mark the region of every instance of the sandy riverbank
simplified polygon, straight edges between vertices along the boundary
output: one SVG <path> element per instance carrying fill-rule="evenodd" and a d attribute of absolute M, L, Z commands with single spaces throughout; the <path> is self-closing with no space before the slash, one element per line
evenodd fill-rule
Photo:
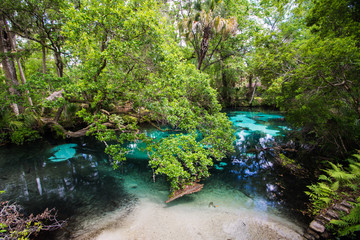
<path fill-rule="evenodd" d="M 285 219 L 254 211 L 241 208 L 236 209 L 219 206 L 215 208 L 207 206 L 196 207 L 185 204 L 181 204 L 170 206 L 152 201 L 147 199 L 141 199 L 135 207 L 126 214 L 117 213 L 118 220 L 115 213 L 102 221 L 97 222 L 98 230 L 81 236 L 76 239 L 117 240 L 124 240 L 139 239 L 150 240 L 185 239 L 189 240 L 194 239 L 231 239 L 244 240 L 255 239 L 269 240 L 290 239 L 288 240 L 302 239 L 301 235 L 302 229 L 294 224 L 286 221 Z"/>

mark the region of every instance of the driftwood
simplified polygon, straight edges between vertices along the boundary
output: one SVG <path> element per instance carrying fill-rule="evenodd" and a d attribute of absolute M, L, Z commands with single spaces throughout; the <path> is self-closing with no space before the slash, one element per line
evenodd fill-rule
<path fill-rule="evenodd" d="M 168 203 L 176 199 L 184 196 L 185 195 L 186 195 L 198 192 L 202 189 L 204 185 L 202 184 L 194 183 L 191 185 L 186 185 L 184 189 L 177 190 L 173 195 L 174 196 L 170 198 L 164 203 Z"/>

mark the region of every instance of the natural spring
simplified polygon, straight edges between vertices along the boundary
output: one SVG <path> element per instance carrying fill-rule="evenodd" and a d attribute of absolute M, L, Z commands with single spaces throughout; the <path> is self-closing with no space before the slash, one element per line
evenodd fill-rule
<path fill-rule="evenodd" d="M 286 141 L 289 127 L 281 114 L 269 112 L 229 111 L 228 115 L 236 130 L 236 152 L 227 159 L 215 164 L 211 171 L 211 177 L 203 182 L 205 186 L 200 192 L 182 197 L 168 204 L 164 203 L 168 195 L 168 186 L 164 178 L 158 176 L 154 184 L 152 177 L 152 171 L 147 164 L 147 154 L 141 151 L 142 143 L 128 143 L 130 151 L 126 162 L 117 170 L 113 170 L 104 151 L 103 145 L 90 138 L 69 139 L 65 141 L 45 140 L 21 146 L 0 146 L 0 190 L 6 190 L 0 197 L 0 201 L 8 200 L 22 205 L 26 213 L 36 213 L 48 208 L 57 208 L 59 219 L 68 219 L 68 225 L 65 229 L 46 235 L 46 239 L 205 239 L 302 239 L 303 222 L 297 209 L 302 206 L 304 199 L 304 183 L 273 162 L 272 152 L 263 150 L 268 146 Z M 145 132 L 155 138 L 165 137 L 167 133 L 144 127 Z"/>

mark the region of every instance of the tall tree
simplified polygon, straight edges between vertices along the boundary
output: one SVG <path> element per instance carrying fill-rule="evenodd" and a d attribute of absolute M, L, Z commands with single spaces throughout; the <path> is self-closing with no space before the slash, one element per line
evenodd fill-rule
<path fill-rule="evenodd" d="M 63 51 L 62 48 L 64 44 L 64 39 L 61 33 L 61 29 L 64 21 L 64 16 L 62 12 L 68 2 L 60 0 L 53 1 L 47 0 L 36 0 L 14 1 L 5 0 L 0 5 L 0 12 L 10 21 L 12 25 L 11 31 L 22 37 L 39 43 L 42 47 L 43 56 L 45 53 L 45 47 L 53 52 L 57 71 L 59 77 L 63 77 L 64 69 Z M 44 55 L 42 59 L 46 59 Z M 46 68 L 44 63 L 44 68 Z"/>
<path fill-rule="evenodd" d="M 10 31 L 8 33 L 7 23 L 4 15 L 0 15 L 0 50 L 2 61 L 1 60 L 2 65 L 5 75 L 5 79 L 7 83 L 10 94 L 13 99 L 10 100 L 10 105 L 15 115 L 18 116 L 21 110 L 16 102 L 16 97 L 22 96 L 18 90 L 19 84 L 15 67 L 11 44 L 12 40 Z"/>
<path fill-rule="evenodd" d="M 184 34 L 186 40 L 190 42 L 195 52 L 197 60 L 197 70 L 203 70 L 214 63 L 213 58 L 214 54 L 222 42 L 225 41 L 236 33 L 238 24 L 234 17 L 224 18 L 214 12 L 216 5 L 216 1 L 210 1 L 204 6 L 199 2 L 195 2 L 193 6 L 189 6 L 194 8 L 195 12 L 193 15 L 180 20 L 179 28 L 181 33 Z M 207 63 L 203 68 L 202 65 L 206 57 L 208 61 Z M 224 56 L 225 58 L 230 56 Z"/>

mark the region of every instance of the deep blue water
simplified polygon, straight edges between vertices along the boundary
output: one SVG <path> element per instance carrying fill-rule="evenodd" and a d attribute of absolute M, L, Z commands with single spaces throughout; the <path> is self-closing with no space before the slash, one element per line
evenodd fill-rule
<path fill-rule="evenodd" d="M 128 143 L 130 150 L 127 161 L 117 170 L 113 170 L 108 158 L 103 152 L 104 146 L 91 138 L 81 138 L 59 141 L 50 140 L 19 146 L 4 146 L 0 148 L 0 190 L 5 190 L 4 194 L 0 195 L 0 201 L 9 200 L 22 205 L 26 213 L 39 212 L 44 209 L 54 207 L 58 210 L 59 218 L 68 219 L 70 229 L 85 219 L 119 209 L 132 207 L 140 197 L 151 197 L 156 201 L 166 201 L 168 192 L 168 186 L 164 178 L 160 177 L 153 184 L 152 171 L 147 164 L 147 154 L 142 151 L 144 143 Z M 236 152 L 221 162 L 215 164 L 211 171 L 212 176 L 204 182 L 205 186 L 201 192 L 175 200 L 177 205 L 203 195 L 211 198 L 211 193 L 221 194 L 233 201 L 244 201 L 245 206 L 260 211 L 284 215 L 294 219 L 300 219 L 302 215 L 296 210 L 302 207 L 305 199 L 303 193 L 305 184 L 302 180 L 287 173 L 287 171 L 273 163 L 273 153 L 265 148 L 288 141 L 287 135 L 290 129 L 282 115 L 278 113 L 260 112 L 231 111 L 227 114 L 234 125 L 236 133 Z M 157 138 L 165 137 L 167 133 L 150 128 L 143 129 L 150 136 Z"/>

